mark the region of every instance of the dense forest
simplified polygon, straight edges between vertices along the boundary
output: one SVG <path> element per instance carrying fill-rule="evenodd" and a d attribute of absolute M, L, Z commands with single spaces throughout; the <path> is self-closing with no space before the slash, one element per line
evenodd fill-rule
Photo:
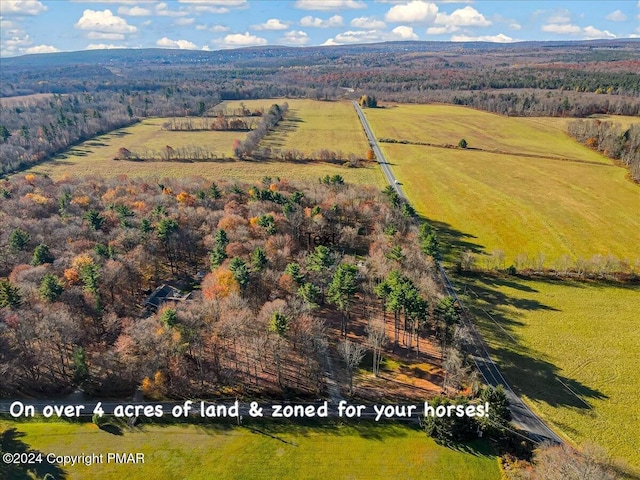
<path fill-rule="evenodd" d="M 438 345 L 448 370 L 447 385 L 458 389 L 469 371 L 456 347 L 462 345 L 455 302 L 444 294 L 435 277 L 432 255 L 437 255 L 437 239 L 427 224 L 418 227 L 413 210 L 388 188 L 383 194 L 373 189 L 348 185 L 338 176 L 322 178 L 316 183 L 295 185 L 283 179 L 266 178 L 253 185 L 205 182 L 197 179 L 167 180 L 157 183 L 123 177 L 52 180 L 30 174 L 1 182 L 0 285 L 0 367 L 3 377 L 1 395 L 62 393 L 81 385 L 86 392 L 105 395 L 130 394 L 139 386 L 149 398 L 255 393 L 304 397 L 323 393 L 327 353 L 346 359 L 355 348 L 361 354 L 369 348 L 373 354 L 372 371 L 376 373 L 385 350 L 399 347 L 416 356 L 427 343 Z M 145 302 L 161 286 L 174 292 L 169 302 Z M 340 378 L 351 384 L 354 365 L 346 362 Z"/>

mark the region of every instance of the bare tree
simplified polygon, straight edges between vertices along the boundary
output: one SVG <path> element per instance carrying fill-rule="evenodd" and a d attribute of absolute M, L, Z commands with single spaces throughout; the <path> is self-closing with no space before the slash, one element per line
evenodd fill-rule
<path fill-rule="evenodd" d="M 349 383 L 349 394 L 353 394 L 353 378 L 355 370 L 359 365 L 363 358 L 366 350 L 363 345 L 354 343 L 347 339 L 346 339 L 338 345 L 338 351 L 343 361 L 344 361 Z"/>
<path fill-rule="evenodd" d="M 377 377 L 379 374 L 380 365 L 382 357 L 382 351 L 388 340 L 385 331 L 385 324 L 383 320 L 376 318 L 370 322 L 367 328 L 367 343 L 371 348 L 373 353 L 372 362 L 372 368 L 373 374 Z"/>

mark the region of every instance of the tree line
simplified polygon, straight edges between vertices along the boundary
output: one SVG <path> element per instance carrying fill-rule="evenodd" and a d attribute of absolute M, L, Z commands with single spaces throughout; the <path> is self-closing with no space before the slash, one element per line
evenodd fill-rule
<path fill-rule="evenodd" d="M 632 177 L 636 182 L 640 182 L 640 124 L 633 124 L 626 127 L 616 123 L 594 119 L 574 121 L 568 124 L 568 133 L 575 139 L 588 147 L 598 151 L 611 158 L 621 161 L 629 170 Z"/>

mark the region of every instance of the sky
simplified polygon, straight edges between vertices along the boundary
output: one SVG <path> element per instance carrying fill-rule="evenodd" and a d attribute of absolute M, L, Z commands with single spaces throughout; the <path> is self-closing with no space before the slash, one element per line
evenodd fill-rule
<path fill-rule="evenodd" d="M 572 40 L 640 37 L 640 0 L 561 1 L 493 0 L 445 0 L 437 1 L 415 0 L 63 0 L 0 0 L 0 56 L 5 57 L 27 54 L 114 48 L 164 48 L 210 50 L 266 45 L 309 46 L 348 44 L 404 40 L 513 42 L 531 40 Z"/>

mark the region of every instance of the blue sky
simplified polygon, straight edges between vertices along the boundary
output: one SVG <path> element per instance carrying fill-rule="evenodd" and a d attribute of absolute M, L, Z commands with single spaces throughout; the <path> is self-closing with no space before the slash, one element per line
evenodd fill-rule
<path fill-rule="evenodd" d="M 363 43 L 394 40 L 482 41 L 509 42 L 528 40 L 565 40 L 640 37 L 640 0 L 603 1 L 531 1 L 521 0 L 487 1 L 365 0 L 83 0 L 0 0 L 0 55 L 4 57 L 35 53 L 121 47 L 138 48 L 154 47 L 208 50 L 260 45 L 308 46 Z"/>

